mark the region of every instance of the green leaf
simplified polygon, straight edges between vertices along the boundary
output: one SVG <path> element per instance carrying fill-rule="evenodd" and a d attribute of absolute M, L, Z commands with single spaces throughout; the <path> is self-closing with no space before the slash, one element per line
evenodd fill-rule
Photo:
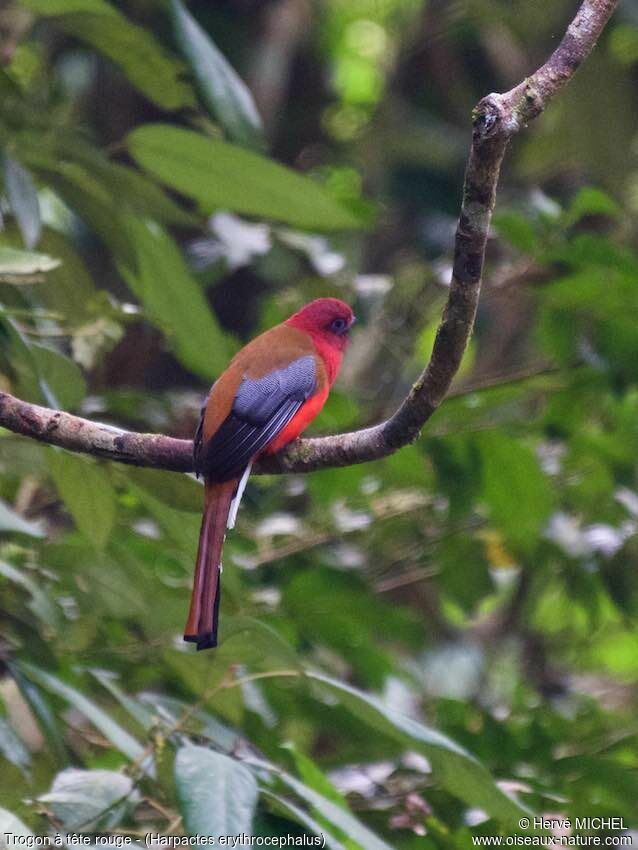
<path fill-rule="evenodd" d="M 541 528 L 549 516 L 553 502 L 549 481 L 542 471 L 534 452 L 521 441 L 511 439 L 501 432 L 485 431 L 478 439 L 481 456 L 483 476 L 483 497 L 489 509 L 492 520 L 501 528 L 509 542 L 518 547 L 526 549 L 534 545 Z"/>
<path fill-rule="evenodd" d="M 4 718 L 0 716 L 0 751 L 6 760 L 18 767 L 21 771 L 26 772 L 30 765 L 31 761 L 31 757 L 29 752 L 14 730 Z"/>
<path fill-rule="evenodd" d="M 0 69 L 0 97 L 2 97 L 6 104 L 13 102 L 19 102 L 22 98 L 22 92 L 20 87 L 12 77 L 7 73 L 5 69 Z"/>
<path fill-rule="evenodd" d="M 610 217 L 618 217 L 621 212 L 620 207 L 611 197 L 601 190 L 593 187 L 582 187 L 573 199 L 566 214 L 566 219 L 568 224 L 572 225 L 576 223 L 585 216 L 594 215 L 600 215 Z"/>
<path fill-rule="evenodd" d="M 222 637 L 224 642 L 229 641 L 231 652 L 235 650 L 231 641 L 234 636 L 247 632 L 249 639 L 259 646 L 262 656 L 269 656 L 274 659 L 278 659 L 285 666 L 294 669 L 301 669 L 300 660 L 290 643 L 274 628 L 261 620 L 247 616 L 236 615 L 225 617 Z"/>
<path fill-rule="evenodd" d="M 86 169 L 74 164 L 61 163 L 55 170 L 49 167 L 40 168 L 40 172 L 48 184 L 77 215 L 91 231 L 97 234 L 118 259 L 131 260 L 132 253 L 126 231 L 120 220 L 122 209 L 111 196 L 109 191 L 104 184 Z"/>
<path fill-rule="evenodd" d="M 28 679 L 14 663 L 9 663 L 8 668 L 19 689 L 20 693 L 28 705 L 37 721 L 39 726 L 45 737 L 51 751 L 55 756 L 57 762 L 62 763 L 66 761 L 66 753 L 63 741 L 64 737 L 57 718 L 39 687 Z"/>
<path fill-rule="evenodd" d="M 1 245 L 0 250 L 0 275 L 31 275 L 46 272 L 56 268 L 60 265 L 60 260 L 51 257 L 45 254 L 29 251 L 25 251 L 7 247 Z"/>
<path fill-rule="evenodd" d="M 47 462 L 49 470 L 60 495 L 82 534 L 98 549 L 103 549 L 111 532 L 115 516 L 115 495 L 107 475 L 97 463 L 68 452 L 51 450 L 47 455 Z"/>
<path fill-rule="evenodd" d="M 57 626 L 59 619 L 58 612 L 54 604 L 34 578 L 29 575 L 25 569 L 19 569 L 8 563 L 0 560 L 0 575 L 26 590 L 30 595 L 29 608 L 44 622 L 51 627 Z"/>
<path fill-rule="evenodd" d="M 40 376 L 36 359 L 28 340 L 13 320 L 2 313 L 2 307 L 0 304 L 0 350 L 7 362 L 8 373 L 19 395 L 26 400 L 39 402 L 43 400 L 50 406 L 55 408 L 60 406 L 57 399 L 45 380 Z"/>
<path fill-rule="evenodd" d="M 160 124 L 142 126 L 129 134 L 127 143 L 131 153 L 141 166 L 178 191 L 198 201 L 206 212 L 222 209 L 283 221 L 296 227 L 320 230 L 346 229 L 360 227 L 360 221 L 323 190 L 318 183 L 253 152 L 188 130 Z"/>
<path fill-rule="evenodd" d="M 17 667 L 26 677 L 76 708 L 112 743 L 115 748 L 132 761 L 141 762 L 141 768 L 151 775 L 153 774 L 152 760 L 150 756 L 144 761 L 145 750 L 140 743 L 117 723 L 103 710 L 73 687 L 67 684 L 57 677 L 27 662 L 21 662 Z"/>
<path fill-rule="evenodd" d="M 346 801 L 328 778 L 315 763 L 315 762 L 303 753 L 292 743 L 287 743 L 282 746 L 291 754 L 297 772 L 304 783 L 327 798 L 331 800 L 342 808 L 347 809 Z"/>
<path fill-rule="evenodd" d="M 147 510 L 155 517 L 161 527 L 183 552 L 188 553 L 192 558 L 193 541 L 197 539 L 200 520 L 198 516 L 191 511 L 187 512 L 170 507 L 153 492 L 137 485 L 132 477 L 129 484 Z"/>
<path fill-rule="evenodd" d="M 151 33 L 139 26 L 135 25 L 110 4 L 96 0 L 51 0 L 25 0 L 25 5 L 33 11 L 44 16 L 56 18 L 56 23 L 68 33 L 89 44 L 116 63 L 134 86 L 157 105 L 167 111 L 195 105 L 192 89 L 180 78 L 181 69 L 179 64 L 167 54 Z"/>
<path fill-rule="evenodd" d="M 389 707 L 373 696 L 319 673 L 307 672 L 307 677 L 322 684 L 338 696 L 341 702 L 358 718 L 389 737 L 425 755 L 431 763 L 435 777 L 444 788 L 470 805 L 480 808 L 497 820 L 509 824 L 516 824 L 521 815 L 528 813 L 526 809 L 499 789 L 487 770 L 476 758 L 455 742 L 444 735 Z M 330 818 L 337 826 L 337 821 Z"/>
<path fill-rule="evenodd" d="M 87 389 L 86 382 L 78 365 L 68 357 L 50 348 L 36 344 L 30 342 L 30 349 L 36 364 L 37 373 L 41 381 L 45 382 L 55 396 L 58 405 L 68 411 L 77 408 L 85 397 Z"/>
<path fill-rule="evenodd" d="M 175 510 L 195 513 L 201 516 L 204 494 L 204 490 L 200 483 L 188 475 L 178 475 L 174 473 L 155 469 L 130 467 L 126 469 L 126 476 L 128 481 L 132 481 L 139 487 L 154 497 Z"/>
<path fill-rule="evenodd" d="M 290 752 L 298 775 L 305 785 L 320 794 L 326 799 L 348 812 L 348 805 L 345 799 L 314 761 L 299 750 L 291 741 L 282 747 Z M 325 827 L 329 822 L 321 815 L 319 824 L 325 831 Z M 345 838 L 340 831 L 338 837 Z M 355 838 L 351 834 L 349 838 Z"/>
<path fill-rule="evenodd" d="M 616 25 L 611 31 L 609 35 L 609 48 L 612 55 L 620 62 L 625 65 L 631 65 L 638 60 L 638 27 L 630 23 L 622 23 Z"/>
<path fill-rule="evenodd" d="M 135 251 L 135 268 L 122 267 L 122 273 L 132 291 L 144 306 L 151 320 L 165 331 L 178 357 L 185 366 L 197 374 L 209 380 L 225 368 L 231 353 L 228 341 L 213 316 L 200 286 L 191 276 L 174 241 L 159 226 L 128 216 L 126 226 Z"/>
<path fill-rule="evenodd" d="M 170 6 L 178 44 L 189 64 L 197 82 L 202 99 L 214 118 L 216 118 L 231 139 L 244 146 L 251 147 L 264 147 L 263 126 L 251 92 L 207 34 L 179 0 L 171 0 Z"/>
<path fill-rule="evenodd" d="M 192 711 L 192 705 L 175 698 L 152 692 L 145 692 L 140 695 L 139 699 L 142 705 L 154 709 L 154 713 L 164 718 L 172 725 L 179 723 L 181 718 L 188 715 L 197 730 L 197 734 L 208 739 L 219 749 L 228 754 L 232 753 L 237 746 L 240 739 L 239 732 L 225 725 L 209 713 L 202 710 Z"/>
<path fill-rule="evenodd" d="M 315 563 L 311 569 L 296 569 L 283 587 L 282 606 L 297 622 L 300 634 L 312 643 L 323 643 L 348 658 L 349 664 L 359 677 L 369 686 L 381 688 L 385 679 L 393 671 L 390 658 L 377 643 L 379 635 L 374 623 L 384 622 L 389 633 L 393 633 L 399 619 L 393 609 L 369 591 L 360 578 L 320 567 Z"/>
<path fill-rule="evenodd" d="M 22 332 L 17 324 L 8 316 L 2 314 L 2 309 L 0 305 L 0 348 L 8 361 L 9 373 L 16 384 L 16 390 L 21 397 L 38 402 L 44 401 L 50 406 L 56 408 L 73 408 L 78 406 L 86 392 L 86 385 L 79 367 L 71 360 L 57 351 L 31 342 Z"/>
<path fill-rule="evenodd" d="M 107 14 L 117 16 L 119 12 L 104 0 L 23 0 L 23 4 L 34 12 L 44 16 L 51 16 L 81 12 L 86 12 L 103 15 Z"/>
<path fill-rule="evenodd" d="M 252 823 L 256 807 L 258 793 L 256 779 L 251 771 L 234 759 L 203 747 L 188 745 L 180 748 L 177 753 L 174 767 L 177 793 L 186 831 L 190 835 L 207 835 L 217 839 L 223 835 L 252 834 Z"/>
<path fill-rule="evenodd" d="M 376 835 L 346 809 L 289 774 L 266 764 L 262 766 L 273 771 L 277 777 L 315 810 L 321 817 L 325 818 L 364 850 L 392 850 L 391 846 Z"/>
<path fill-rule="evenodd" d="M 45 804 L 62 827 L 70 830 L 93 831 L 111 829 L 117 826 L 126 814 L 139 800 L 139 794 L 135 789 L 131 778 L 121 773 L 107 770 L 84 770 L 69 768 L 56 775 L 49 791 L 39 796 L 38 800 Z"/>
<path fill-rule="evenodd" d="M 18 162 L 5 153 L 3 164 L 5 188 L 12 211 L 16 219 L 26 248 L 31 249 L 38 243 L 41 233 L 41 222 L 39 202 L 36 188 L 30 173 Z"/>
<path fill-rule="evenodd" d="M 527 253 L 533 252 L 538 243 L 538 237 L 531 222 L 523 216 L 514 212 L 501 212 L 494 215 L 493 223 L 502 238 L 521 251 Z"/>
<path fill-rule="evenodd" d="M 69 323 L 75 325 L 87 320 L 92 314 L 91 305 L 97 303 L 98 297 L 92 279 L 85 265 L 65 236 L 55 231 L 45 228 L 40 245 L 47 251 L 61 260 L 60 267 L 51 272 L 46 281 L 52 285 L 41 287 L 38 291 L 38 303 L 45 309 L 62 314 Z"/>
<path fill-rule="evenodd" d="M 111 671 L 96 668 L 92 668 L 87 671 L 110 693 L 135 720 L 142 728 L 147 731 L 151 729 L 154 723 L 155 714 L 138 700 L 129 696 L 119 687 L 118 680 L 119 676 Z"/>
<path fill-rule="evenodd" d="M 335 838 L 320 824 L 305 811 L 290 801 L 280 795 L 264 789 L 262 795 L 271 799 L 296 821 L 310 831 L 324 840 L 325 846 L 332 850 L 345 850 L 344 845 Z"/>
<path fill-rule="evenodd" d="M 180 208 L 178 204 L 168 196 L 165 190 L 151 179 L 132 167 L 110 162 L 102 162 L 98 160 L 97 167 L 104 181 L 110 188 L 118 203 L 125 202 L 134 214 L 153 219 L 168 225 L 191 226 L 198 226 L 198 220 L 196 216 Z"/>

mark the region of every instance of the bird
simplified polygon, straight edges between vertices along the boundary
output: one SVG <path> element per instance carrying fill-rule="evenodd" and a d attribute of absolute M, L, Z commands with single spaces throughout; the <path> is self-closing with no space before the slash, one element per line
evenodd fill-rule
<path fill-rule="evenodd" d="M 252 465 L 259 457 L 277 452 L 301 434 L 323 408 L 340 368 L 355 317 L 349 305 L 337 298 L 320 298 L 305 305 L 286 320 L 256 337 L 238 352 L 211 388 L 203 407 L 194 440 L 194 466 L 196 474 L 204 479 L 204 505 L 189 613 L 184 632 L 184 641 L 196 643 L 197 651 L 217 647 L 220 597 L 221 555 L 227 529 L 234 526 L 239 505 Z"/>

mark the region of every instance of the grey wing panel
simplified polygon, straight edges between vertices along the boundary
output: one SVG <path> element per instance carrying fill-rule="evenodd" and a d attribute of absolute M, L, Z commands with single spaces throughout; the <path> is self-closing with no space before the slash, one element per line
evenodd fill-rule
<path fill-rule="evenodd" d="M 285 368 L 275 370 L 258 379 L 244 378 L 238 390 L 233 406 L 233 412 L 238 418 L 256 425 L 266 423 L 275 413 L 278 407 L 286 400 L 305 400 L 316 390 L 316 370 L 315 359 L 311 354 L 295 360 Z"/>
<path fill-rule="evenodd" d="M 231 412 L 200 454 L 202 472 L 213 480 L 222 481 L 240 476 L 245 468 L 288 424 L 303 404 L 316 390 L 316 377 L 315 360 L 313 356 L 306 356 L 294 361 L 287 367 L 272 372 L 258 379 L 244 378 L 238 390 Z"/>

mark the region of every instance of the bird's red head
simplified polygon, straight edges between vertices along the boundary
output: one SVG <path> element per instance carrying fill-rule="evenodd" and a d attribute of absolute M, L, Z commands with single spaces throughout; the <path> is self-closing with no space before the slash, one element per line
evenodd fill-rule
<path fill-rule="evenodd" d="M 321 341 L 322 347 L 326 345 L 341 352 L 347 347 L 349 330 L 355 321 L 355 317 L 351 308 L 341 300 L 334 298 L 320 298 L 306 305 L 288 319 L 287 324 L 310 333 L 316 342 Z"/>

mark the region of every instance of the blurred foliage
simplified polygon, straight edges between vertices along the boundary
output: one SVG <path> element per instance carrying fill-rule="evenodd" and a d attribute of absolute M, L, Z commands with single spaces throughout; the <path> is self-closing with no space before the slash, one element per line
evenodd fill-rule
<path fill-rule="evenodd" d="M 635 831 L 638 790 L 638 551 L 638 392 L 637 119 L 638 7 L 628 1 L 573 84 L 510 152 L 500 191 L 476 332 L 454 390 L 418 443 L 381 462 L 298 477 L 252 479 L 226 552 L 220 649 L 198 654 L 181 642 L 199 526 L 201 486 L 189 476 L 110 465 L 2 433 L 0 509 L 0 835 L 63 830 L 296 836 L 298 843 L 322 834 L 331 848 L 466 848 L 475 836 L 511 833 L 523 811 L 623 818 Z M 576 3 L 418 0 L 224 0 L 216 3 L 149 0 L 24 0 L 2 6 L 0 308 L 0 386 L 24 398 L 133 428 L 190 437 L 205 390 L 240 344 L 315 296 L 336 294 L 353 303 L 360 319 L 343 375 L 317 426 L 327 433 L 373 422 L 393 410 L 428 357 L 445 293 L 472 106 L 484 93 L 516 84 L 549 53 Z"/>

